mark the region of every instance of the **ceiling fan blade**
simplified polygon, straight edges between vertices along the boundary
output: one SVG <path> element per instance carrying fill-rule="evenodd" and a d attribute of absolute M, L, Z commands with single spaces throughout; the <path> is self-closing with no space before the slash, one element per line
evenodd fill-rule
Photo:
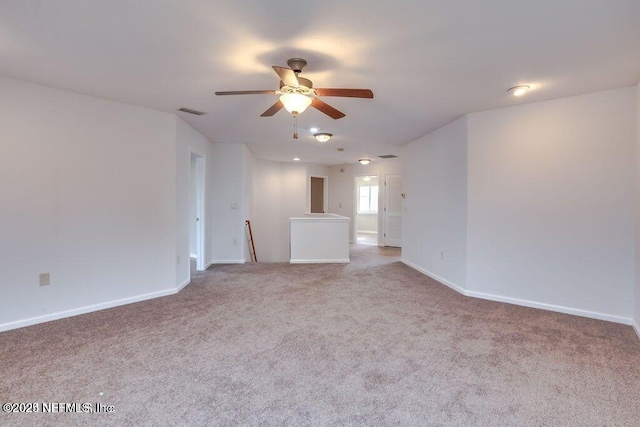
<path fill-rule="evenodd" d="M 277 74 L 285 85 L 291 87 L 299 87 L 299 83 L 295 72 L 291 69 L 283 67 L 275 66 L 271 66 Z"/>
<path fill-rule="evenodd" d="M 247 91 L 229 91 L 215 92 L 216 95 L 237 95 L 258 94 L 275 94 L 275 90 L 251 90 Z"/>
<path fill-rule="evenodd" d="M 326 114 L 334 119 L 339 119 L 345 116 L 345 114 L 316 98 L 313 98 L 311 106 Z"/>
<path fill-rule="evenodd" d="M 261 117 L 268 117 L 272 116 L 284 107 L 283 103 L 279 100 L 274 104 L 262 114 L 261 113 Z"/>
<path fill-rule="evenodd" d="M 348 97 L 361 98 L 368 98 L 370 99 L 374 97 L 373 92 L 369 89 L 352 89 L 330 88 L 325 88 L 317 89 L 316 87 L 315 91 L 317 95 L 324 96 Z"/>

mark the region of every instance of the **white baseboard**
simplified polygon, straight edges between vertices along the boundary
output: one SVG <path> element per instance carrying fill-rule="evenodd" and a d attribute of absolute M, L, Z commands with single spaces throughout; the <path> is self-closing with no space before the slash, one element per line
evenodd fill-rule
<path fill-rule="evenodd" d="M 229 259 L 227 260 L 213 260 L 207 265 L 210 266 L 214 264 L 243 264 L 247 261 L 244 259 Z"/>
<path fill-rule="evenodd" d="M 179 287 L 165 290 L 112 301 L 107 302 L 49 314 L 11 322 L 0 324 L 0 332 L 11 330 L 46 322 L 88 313 L 115 307 L 134 303 L 175 294 L 179 291 Z"/>
<path fill-rule="evenodd" d="M 640 339 L 640 326 L 638 324 L 635 320 L 632 320 L 632 326 L 634 329 L 639 339 Z"/>
<path fill-rule="evenodd" d="M 401 258 L 401 262 L 414 269 L 430 277 L 435 280 L 456 291 L 464 295 L 465 295 L 465 289 L 460 286 L 453 283 L 435 274 L 412 263 Z"/>
<path fill-rule="evenodd" d="M 207 262 L 204 269 L 206 270 L 207 269 L 213 265 L 214 263 L 214 261 L 211 261 Z"/>
<path fill-rule="evenodd" d="M 349 263 L 350 259 L 348 258 L 346 259 L 291 259 L 290 262 L 292 264 L 299 264 L 320 263 Z"/>
<path fill-rule="evenodd" d="M 466 290 L 465 295 L 467 296 L 494 301 L 507 303 L 539 309 L 590 318 L 618 323 L 623 324 L 630 325 L 632 320 L 629 318 L 592 311 L 544 303 L 533 301 L 514 298 L 480 292 Z"/>
<path fill-rule="evenodd" d="M 429 271 L 403 259 L 402 258 L 401 262 L 428 276 L 465 296 L 528 307 L 533 308 L 573 315 L 629 325 L 633 323 L 632 319 L 620 316 L 568 307 L 503 296 L 468 290 L 465 289 L 436 275 Z M 635 324 L 636 333 L 640 336 L 639 330 Z"/>
<path fill-rule="evenodd" d="M 176 289 L 176 293 L 180 292 L 183 289 L 189 284 L 191 283 L 190 277 L 182 283 L 178 285 Z"/>

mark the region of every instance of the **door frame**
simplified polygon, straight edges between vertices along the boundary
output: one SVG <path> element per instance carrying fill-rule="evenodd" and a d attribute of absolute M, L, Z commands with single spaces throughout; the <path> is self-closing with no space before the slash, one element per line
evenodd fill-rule
<path fill-rule="evenodd" d="M 318 178 L 323 179 L 323 211 L 328 214 L 328 176 L 316 175 L 309 175 L 307 182 L 308 205 L 307 203 L 308 208 L 308 212 L 311 213 L 311 178 Z"/>
<path fill-rule="evenodd" d="M 196 160 L 196 187 L 194 192 L 196 200 L 196 217 L 198 220 L 196 223 L 196 270 L 200 271 L 205 270 L 205 240 L 206 222 L 205 218 L 206 210 L 206 159 L 205 155 L 197 150 L 190 147 L 188 151 L 189 187 L 188 204 L 190 209 L 192 201 L 191 182 L 191 175 L 192 173 L 191 160 L 194 156 Z M 189 254 L 191 251 L 191 222 L 192 218 L 189 218 L 188 227 L 189 239 Z M 189 269 L 191 269 L 191 264 L 189 261 Z"/>

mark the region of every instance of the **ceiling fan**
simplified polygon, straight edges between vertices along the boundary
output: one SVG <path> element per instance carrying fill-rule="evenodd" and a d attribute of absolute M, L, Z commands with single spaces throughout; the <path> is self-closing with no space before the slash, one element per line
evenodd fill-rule
<path fill-rule="evenodd" d="M 293 58 L 286 61 L 290 68 L 276 66 L 272 67 L 280 78 L 280 88 L 276 90 L 260 90 L 215 92 L 216 95 L 233 95 L 266 94 L 280 95 L 279 100 L 263 113 L 261 117 L 268 117 L 272 116 L 284 107 L 288 111 L 295 117 L 304 111 L 309 106 L 313 107 L 334 119 L 340 119 L 346 115 L 322 101 L 317 97 L 326 96 L 360 98 L 373 98 L 373 92 L 368 89 L 319 88 L 314 88 L 311 80 L 298 76 L 308 62 L 301 58 Z"/>

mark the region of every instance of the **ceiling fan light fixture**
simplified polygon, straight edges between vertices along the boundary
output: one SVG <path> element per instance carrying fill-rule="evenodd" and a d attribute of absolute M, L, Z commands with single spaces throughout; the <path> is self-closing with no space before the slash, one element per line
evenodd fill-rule
<path fill-rule="evenodd" d="M 364 165 L 368 165 L 371 161 L 372 160 L 367 158 L 363 158 L 358 160 L 360 164 Z"/>
<path fill-rule="evenodd" d="M 280 100 L 284 106 L 286 110 L 295 116 L 305 111 L 309 106 L 313 102 L 311 98 L 305 95 L 298 93 L 285 93 L 280 96 Z"/>
<path fill-rule="evenodd" d="M 331 139 L 332 135 L 331 133 L 315 133 L 314 136 L 318 142 L 322 143 L 326 143 Z"/>

